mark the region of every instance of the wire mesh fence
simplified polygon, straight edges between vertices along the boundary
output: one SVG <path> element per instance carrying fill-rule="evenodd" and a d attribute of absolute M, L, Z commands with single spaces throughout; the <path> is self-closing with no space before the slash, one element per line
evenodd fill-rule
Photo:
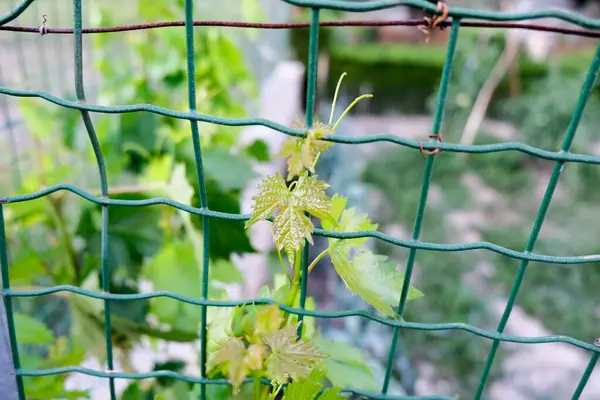
<path fill-rule="evenodd" d="M 9 337 L 16 393 L 12 393 L 10 384 L 0 390 L 7 399 L 25 399 L 23 377 L 79 373 L 107 379 L 112 400 L 117 398 L 114 380 L 119 379 L 143 379 L 155 377 L 169 377 L 200 385 L 200 397 L 205 400 L 207 384 L 228 384 L 228 380 L 207 378 L 207 308 L 212 307 L 231 307 L 244 304 L 273 304 L 272 300 L 259 298 L 242 301 L 216 301 L 208 299 L 209 260 L 207 251 L 211 239 L 207 232 L 204 236 L 204 255 L 201 297 L 196 299 L 170 292 L 154 292 L 132 295 L 111 293 L 109 256 L 111 249 L 108 228 L 108 217 L 111 206 L 136 207 L 166 205 L 201 217 L 204 229 L 222 219 L 241 222 L 249 220 L 250 216 L 212 211 L 207 203 L 207 189 L 204 174 L 199 122 L 230 126 L 260 125 L 286 135 L 300 137 L 305 136 L 305 130 L 291 128 L 258 118 L 236 119 L 201 114 L 196 111 L 196 96 L 194 44 L 194 26 L 219 25 L 275 29 L 308 28 L 309 42 L 306 96 L 306 126 L 311 127 L 314 121 L 319 36 L 320 26 L 353 25 L 370 26 L 380 24 L 418 26 L 422 21 L 326 21 L 320 21 L 320 10 L 328 9 L 359 13 L 403 6 L 422 8 L 435 15 L 441 10 L 425 0 L 375 0 L 363 2 L 336 0 L 282 0 L 288 4 L 309 9 L 311 14 L 310 24 L 258 24 L 194 21 L 193 0 L 185 0 L 185 17 L 183 21 L 97 29 L 84 29 L 82 0 L 73 0 L 73 29 L 53 29 L 42 26 L 29 28 L 6 26 L 34 4 L 34 0 L 24 0 L 14 9 L 0 18 L 0 29 L 33 33 L 73 35 L 74 53 L 74 85 L 77 101 L 72 101 L 52 95 L 45 90 L 0 88 L 0 93 L 8 96 L 40 98 L 57 106 L 79 110 L 97 161 L 101 190 L 101 196 L 95 196 L 73 185 L 57 185 L 26 195 L 0 197 L 0 257 L 3 298 Z M 375 134 L 357 138 L 329 136 L 324 140 L 351 145 L 380 142 L 403 146 L 427 153 L 419 203 L 411 239 L 403 240 L 375 231 L 344 233 L 315 229 L 316 236 L 344 239 L 370 237 L 409 249 L 404 285 L 398 308 L 398 318 L 403 315 L 416 258 L 419 251 L 455 252 L 482 249 L 521 261 L 503 314 L 494 332 L 463 323 L 418 323 L 386 318 L 362 311 L 320 312 L 305 309 L 307 284 L 302 285 L 300 307 L 295 308 L 279 305 L 282 310 L 299 315 L 300 320 L 305 316 L 330 319 L 357 316 L 375 321 L 394 328 L 389 347 L 389 360 L 380 393 L 368 393 L 349 387 L 344 392 L 376 399 L 405 398 L 387 395 L 399 331 L 404 329 L 428 331 L 460 330 L 491 340 L 492 344 L 474 398 L 482 398 L 499 345 L 503 342 L 530 344 L 563 342 L 589 352 L 589 362 L 574 390 L 572 398 L 580 398 L 600 356 L 599 341 L 585 342 L 564 336 L 530 337 L 514 337 L 503 333 L 517 299 L 529 263 L 535 261 L 553 264 L 576 264 L 600 262 L 600 255 L 554 256 L 534 253 L 534 248 L 566 162 L 600 164 L 600 157 L 569 152 L 600 68 L 600 44 L 597 49 L 582 86 L 580 96 L 565 134 L 560 151 L 554 152 L 515 142 L 486 145 L 463 145 L 443 142 L 441 129 L 456 46 L 461 28 L 471 26 L 522 28 L 553 31 L 591 37 L 599 37 L 600 22 L 567 12 L 554 10 L 515 14 L 449 7 L 447 16 L 427 25 L 425 29 L 450 28 L 445 61 L 442 73 L 430 141 L 423 143 L 386 134 Z M 423 242 L 420 237 L 436 155 L 441 152 L 486 153 L 518 151 L 538 158 L 556 162 L 527 243 L 522 251 L 516 251 L 488 242 L 449 244 Z M 66 285 L 34 290 L 13 290 L 10 283 L 8 245 L 5 224 L 5 211 L 12 204 L 38 199 L 59 191 L 67 191 L 102 207 L 101 252 L 102 292 L 93 292 L 79 287 Z M 91 117 L 92 113 L 118 114 L 146 112 L 189 121 L 194 150 L 197 181 L 202 207 L 193 207 L 165 198 L 145 200 L 124 200 L 109 198 L 106 166 Z M 183 112 L 148 104 L 101 106 L 86 102 L 83 72 L 84 52 L 83 35 L 139 29 L 183 26 L 186 32 L 189 111 Z M 68 292 L 104 301 L 104 317 L 107 369 L 102 371 L 73 366 L 51 369 L 25 369 L 21 367 L 13 311 L 13 298 L 39 296 L 59 292 Z M 111 308 L 112 301 L 131 301 L 164 297 L 198 306 L 201 317 L 200 376 L 189 376 L 169 371 L 156 371 L 140 374 L 115 371 L 112 337 Z M 575 29 L 555 28 L 518 23 L 541 18 L 555 18 L 580 26 Z M 308 253 L 304 251 L 301 269 L 306 272 L 309 264 Z M 13 148 L 3 154 L 15 154 Z M 0 382 L 6 382 L 5 376 L 0 376 Z"/>

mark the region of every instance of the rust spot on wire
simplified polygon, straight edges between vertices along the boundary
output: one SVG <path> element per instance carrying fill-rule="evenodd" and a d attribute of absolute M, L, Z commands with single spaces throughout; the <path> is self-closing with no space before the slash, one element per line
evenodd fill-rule
<path fill-rule="evenodd" d="M 429 155 L 439 153 L 443 151 L 439 148 L 430 151 L 424 149 L 423 146 L 422 142 L 419 142 L 420 152 L 420 154 L 423 159 L 427 159 L 428 158 L 424 155 Z M 443 143 L 442 134 L 430 134 L 429 137 L 438 139 L 439 143 Z"/>
<path fill-rule="evenodd" d="M 510 28 L 559 33 L 579 36 L 583 37 L 600 38 L 600 30 L 573 28 L 562 28 L 543 25 L 514 22 L 474 21 L 467 21 L 463 20 L 460 27 L 475 27 L 505 29 Z M 389 20 L 385 21 L 377 20 L 342 21 L 320 21 L 320 27 L 361 27 L 405 26 L 416 27 L 423 24 L 423 19 L 405 19 L 403 20 Z M 223 21 L 194 21 L 194 26 L 209 26 L 243 28 L 274 29 L 292 29 L 309 28 L 311 23 L 254 23 Z M 185 26 L 185 21 L 166 21 L 153 23 L 96 28 L 86 28 L 82 30 L 83 34 L 109 33 Z M 40 33 L 40 27 L 7 26 L 0 26 L 0 31 L 8 31 L 34 33 Z M 73 28 L 47 28 L 44 34 L 73 34 Z M 448 20 L 439 21 L 436 27 L 445 28 L 451 24 Z"/>
<path fill-rule="evenodd" d="M 443 1 L 438 1 L 436 11 L 436 13 L 442 13 L 438 16 L 434 15 L 433 17 L 424 17 L 423 19 L 425 23 L 420 25 L 418 25 L 418 29 L 425 35 L 425 43 L 429 43 L 431 31 L 437 28 L 444 30 L 447 25 L 445 23 L 449 13 L 448 7 Z"/>

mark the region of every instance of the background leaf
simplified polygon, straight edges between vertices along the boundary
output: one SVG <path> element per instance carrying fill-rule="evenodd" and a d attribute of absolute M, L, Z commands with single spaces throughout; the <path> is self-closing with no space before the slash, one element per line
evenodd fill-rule
<path fill-rule="evenodd" d="M 14 316 L 15 326 L 17 334 L 17 339 L 20 344 L 44 344 L 52 342 L 54 340 L 52 332 L 44 324 L 25 314 L 19 313 L 15 313 Z"/>

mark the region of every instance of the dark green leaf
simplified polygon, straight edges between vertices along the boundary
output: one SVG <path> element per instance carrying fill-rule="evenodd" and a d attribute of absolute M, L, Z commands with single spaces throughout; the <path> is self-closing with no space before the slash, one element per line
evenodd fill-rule
<path fill-rule="evenodd" d="M 250 156 L 261 162 L 269 161 L 270 157 L 269 154 L 269 150 L 268 146 L 265 141 L 259 139 L 256 140 L 250 145 L 245 149 L 246 153 Z"/>
<path fill-rule="evenodd" d="M 220 258 L 228 260 L 232 254 L 250 253 L 254 253 L 255 250 L 250 242 L 247 231 L 244 228 L 244 222 L 219 219 L 210 221 L 210 246 L 209 246 L 211 258 L 216 259 Z M 207 182 L 208 203 L 211 209 L 215 211 L 230 213 L 240 213 L 240 197 L 239 193 L 234 191 L 226 192 L 220 190 L 218 185 L 211 180 Z M 192 220 L 196 225 L 201 227 L 201 218 L 194 216 Z M 199 204 L 196 197 L 195 205 Z"/>
<path fill-rule="evenodd" d="M 162 231 L 160 227 L 161 210 L 156 207 L 128 207 L 112 206 L 109 210 L 108 235 L 109 250 L 108 255 L 108 265 L 116 270 L 124 269 L 129 277 L 136 278 L 144 258 L 151 257 L 160 249 L 163 239 Z M 99 206 L 85 208 L 82 214 L 76 234 L 85 240 L 85 248 L 81 255 L 92 256 L 99 265 L 100 259 L 100 243 L 101 239 L 100 210 Z M 120 199 L 135 200 L 143 200 L 149 198 L 141 194 L 130 194 L 121 196 Z"/>
<path fill-rule="evenodd" d="M 130 384 L 122 394 L 120 398 L 120 400 L 146 400 L 147 396 L 147 394 L 140 388 L 140 384 L 137 382 Z"/>

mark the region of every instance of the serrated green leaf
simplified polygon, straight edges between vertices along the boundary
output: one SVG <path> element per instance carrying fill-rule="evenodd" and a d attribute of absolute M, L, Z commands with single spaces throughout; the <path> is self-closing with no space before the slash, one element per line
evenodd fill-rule
<path fill-rule="evenodd" d="M 278 173 L 273 176 L 267 176 L 259 183 L 257 187 L 260 191 L 259 195 L 252 198 L 255 202 L 253 208 L 252 218 L 245 223 L 246 229 L 260 220 L 265 220 L 272 216 L 277 209 L 281 207 L 281 202 L 289 196 L 289 191 L 283 178 Z"/>
<path fill-rule="evenodd" d="M 44 344 L 52 342 L 54 339 L 51 331 L 46 326 L 46 325 L 25 314 L 19 313 L 14 313 L 14 319 L 17 336 L 17 342 L 24 344 Z"/>
<path fill-rule="evenodd" d="M 395 269 L 394 264 L 385 262 L 388 257 L 374 254 L 369 251 L 361 251 L 350 259 L 350 247 L 343 244 L 338 244 L 330 248 L 330 256 L 337 272 L 353 294 L 358 294 L 369 304 L 384 314 L 390 317 L 396 317 L 395 311 L 391 308 L 399 302 L 403 284 L 403 274 Z M 412 300 L 423 296 L 418 290 L 413 288 L 409 290 L 408 299 Z"/>
<path fill-rule="evenodd" d="M 331 201 L 324 192 L 330 186 L 325 182 L 317 180 L 315 176 L 309 176 L 305 174 L 299 178 L 292 190 L 288 189 L 281 175 L 277 175 L 264 178 L 258 185 L 259 195 L 252 197 L 255 202 L 251 219 L 246 224 L 246 228 L 260 220 L 264 220 L 276 214 L 273 224 L 275 233 L 275 243 L 278 250 L 284 250 L 292 264 L 296 252 L 303 246 L 305 239 L 312 243 L 312 234 L 314 227 L 311 220 L 305 214 L 305 211 L 322 219 L 330 218 Z"/>
<path fill-rule="evenodd" d="M 266 366 L 271 376 L 281 382 L 286 381 L 288 376 L 293 378 L 297 378 L 309 375 L 315 364 L 328 358 L 322 354 L 310 343 L 302 339 L 297 340 L 297 331 L 299 323 L 295 324 L 289 325 L 264 338 L 263 341 L 270 351 Z"/>
<path fill-rule="evenodd" d="M 369 304 L 384 314 L 390 317 L 396 317 L 393 307 L 398 304 L 403 286 L 404 275 L 401 271 L 397 271 L 394 264 L 385 262 L 388 258 L 362 249 L 352 257 L 352 249 L 358 248 L 365 243 L 368 238 L 345 239 L 328 238 L 329 254 L 337 272 L 353 294 L 358 294 Z M 347 202 L 346 198 L 336 195 L 332 199 L 331 215 L 339 221 L 335 225 L 325 221 L 323 223 L 324 228 L 340 232 L 352 232 L 377 229 L 377 225 L 372 223 L 366 214 L 357 215 L 355 208 L 345 209 Z M 422 293 L 410 286 L 407 299 L 411 300 L 421 297 Z"/>
<path fill-rule="evenodd" d="M 376 230 L 379 226 L 371 222 L 367 214 L 356 214 L 356 208 L 345 209 L 347 202 L 347 198 L 340 196 L 336 194 L 332 199 L 332 217 L 338 221 L 337 226 L 327 221 L 323 221 L 323 227 L 328 230 L 343 232 L 356 232 L 364 230 Z M 370 238 L 366 237 L 365 238 L 343 239 L 343 243 L 354 248 L 362 245 Z M 342 239 L 329 238 L 330 245 L 334 245 L 342 241 Z"/>
<path fill-rule="evenodd" d="M 274 225 L 275 231 L 274 240 L 278 250 L 285 250 L 291 265 L 294 259 L 295 254 L 307 240 L 311 245 L 314 244 L 312 238 L 312 232 L 314 227 L 310 219 L 304 214 L 303 210 L 291 207 L 285 207 L 282 211 L 274 220 Z"/>

